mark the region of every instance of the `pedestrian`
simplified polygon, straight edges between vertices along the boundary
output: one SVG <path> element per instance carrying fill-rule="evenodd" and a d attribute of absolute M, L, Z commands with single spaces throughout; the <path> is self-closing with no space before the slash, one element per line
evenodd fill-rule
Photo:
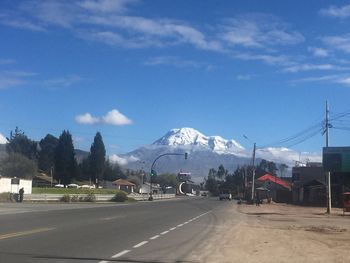
<path fill-rule="evenodd" d="M 256 195 L 256 206 L 260 206 L 260 200 L 259 193 L 257 190 Z"/>
<path fill-rule="evenodd" d="M 19 202 L 22 202 L 23 200 L 24 190 L 23 186 L 19 191 Z"/>

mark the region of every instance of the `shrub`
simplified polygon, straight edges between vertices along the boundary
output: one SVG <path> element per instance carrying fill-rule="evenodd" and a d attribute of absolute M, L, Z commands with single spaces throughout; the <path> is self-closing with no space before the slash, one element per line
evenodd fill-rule
<path fill-rule="evenodd" d="M 70 195 L 66 194 L 62 196 L 61 201 L 64 202 L 70 202 L 71 200 L 71 199 Z"/>
<path fill-rule="evenodd" d="M 136 202 L 137 200 L 131 197 L 128 197 L 127 202 Z"/>
<path fill-rule="evenodd" d="M 0 202 L 13 202 L 14 200 L 12 197 L 11 193 L 7 192 L 5 193 L 0 193 Z"/>
<path fill-rule="evenodd" d="M 96 201 L 96 197 L 94 193 L 93 192 L 89 192 L 91 193 L 88 193 L 84 199 L 84 201 L 89 202 L 94 202 Z"/>
<path fill-rule="evenodd" d="M 79 196 L 77 195 L 73 195 L 71 198 L 71 202 L 78 202 L 79 200 Z"/>
<path fill-rule="evenodd" d="M 128 197 L 126 193 L 122 191 L 117 191 L 117 192 L 113 198 L 112 201 L 119 202 L 124 202 L 128 200 Z"/>

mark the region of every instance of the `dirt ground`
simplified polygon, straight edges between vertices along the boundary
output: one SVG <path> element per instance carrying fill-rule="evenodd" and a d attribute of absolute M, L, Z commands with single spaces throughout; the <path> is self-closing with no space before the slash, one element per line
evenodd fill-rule
<path fill-rule="evenodd" d="M 293 262 L 350 262 L 350 215 L 342 216 L 342 210 L 338 209 L 333 209 L 331 215 L 325 215 L 325 208 L 304 207 L 282 204 L 265 204 L 260 206 L 241 204 L 243 205 L 233 205 L 230 212 L 231 218 L 229 215 L 221 225 L 216 227 L 212 236 L 201 249 L 202 253 L 198 259 L 201 262 L 257 262 L 261 263 L 266 262 L 272 263 Z"/>

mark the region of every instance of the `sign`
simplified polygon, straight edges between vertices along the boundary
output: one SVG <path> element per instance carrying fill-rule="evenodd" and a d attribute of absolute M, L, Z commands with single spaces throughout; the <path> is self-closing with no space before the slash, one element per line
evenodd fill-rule
<path fill-rule="evenodd" d="M 12 178 L 11 180 L 11 184 L 14 185 L 19 185 L 20 183 L 20 178 Z"/>
<path fill-rule="evenodd" d="M 324 147 L 323 150 L 323 167 L 325 171 L 334 172 L 350 172 L 350 147 Z"/>

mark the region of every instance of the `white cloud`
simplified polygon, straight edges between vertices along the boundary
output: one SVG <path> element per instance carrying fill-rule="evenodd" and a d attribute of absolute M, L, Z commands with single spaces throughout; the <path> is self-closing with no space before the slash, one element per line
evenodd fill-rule
<path fill-rule="evenodd" d="M 327 8 L 323 9 L 322 8 L 319 12 L 321 15 L 338 18 L 346 18 L 350 16 L 350 5 L 346 5 L 344 6 L 339 7 L 335 6 L 331 6 Z"/>
<path fill-rule="evenodd" d="M 101 117 L 95 117 L 90 114 L 91 113 L 86 113 L 81 115 L 77 115 L 75 118 L 76 122 L 80 124 L 86 124 L 90 125 L 97 124 L 107 124 L 111 125 L 120 126 L 129 125 L 133 123 L 132 120 L 131 120 L 117 110 L 115 109 L 114 109 L 110 111 L 105 115 Z"/>
<path fill-rule="evenodd" d="M 67 87 L 71 86 L 76 83 L 80 81 L 81 81 L 82 78 L 80 76 L 76 75 L 69 75 L 69 76 L 58 78 L 48 79 L 43 81 L 43 83 L 45 86 L 54 87 L 52 88 L 63 87 Z"/>
<path fill-rule="evenodd" d="M 295 73 L 303 71 L 322 70 L 339 70 L 343 68 L 340 68 L 331 64 L 300 64 L 298 65 L 297 65 L 285 68 L 284 71 L 288 72 Z"/>
<path fill-rule="evenodd" d="M 27 79 L 36 75 L 36 73 L 20 71 L 0 71 L 0 89 L 4 89 L 11 88 L 17 86 L 19 86 L 27 82 L 29 80 Z"/>
<path fill-rule="evenodd" d="M 46 31 L 45 27 L 37 23 L 34 23 L 28 20 L 22 18 L 16 17 L 12 14 L 0 14 L 0 24 L 1 24 L 15 28 L 33 31 Z"/>
<path fill-rule="evenodd" d="M 244 53 L 240 52 L 242 53 L 237 53 L 233 55 L 236 58 L 243 60 L 248 60 L 246 61 L 254 60 L 261 61 L 267 64 L 272 65 L 291 66 L 295 65 L 296 64 L 290 57 L 283 55 L 278 55 L 258 54 Z"/>
<path fill-rule="evenodd" d="M 350 86 L 350 77 L 343 77 L 345 78 L 340 78 L 336 80 L 336 82 L 347 86 Z"/>
<path fill-rule="evenodd" d="M 324 37 L 323 36 L 322 41 L 331 48 L 337 49 L 343 51 L 347 53 L 350 53 L 350 34 L 346 34 L 348 35 L 338 36 L 330 36 Z"/>
<path fill-rule="evenodd" d="M 16 63 L 16 61 L 12 59 L 3 59 L 5 58 L 1 59 L 0 57 L 0 65 L 5 65 L 12 64 Z"/>
<path fill-rule="evenodd" d="M 299 160 L 304 163 L 309 162 L 307 161 L 316 162 L 321 162 L 322 160 L 322 156 L 320 153 L 300 152 L 295 151 L 287 148 L 278 148 L 270 147 L 268 148 L 262 149 L 258 149 L 257 152 L 257 157 L 260 158 L 281 163 L 284 163 L 291 167 L 295 165 L 295 162 L 299 161 Z"/>
<path fill-rule="evenodd" d="M 238 80 L 250 80 L 257 75 L 250 74 L 246 74 L 244 75 L 237 75 L 236 78 Z"/>
<path fill-rule="evenodd" d="M 249 14 L 236 17 L 236 18 L 226 20 L 226 24 L 222 26 L 222 31 L 220 34 L 222 39 L 232 45 L 247 47 L 262 48 L 278 45 L 290 45 L 297 44 L 304 41 L 304 37 L 298 32 L 289 30 L 289 26 L 276 17 L 271 15 L 257 14 Z"/>
<path fill-rule="evenodd" d="M 7 141 L 6 137 L 2 134 L 0 132 L 0 144 L 6 144 L 7 142 Z"/>
<path fill-rule="evenodd" d="M 115 109 L 113 109 L 113 110 L 109 112 L 104 116 L 102 118 L 103 123 L 108 124 L 120 126 L 125 125 L 129 125 L 133 122 L 124 115 L 117 110 Z"/>
<path fill-rule="evenodd" d="M 80 124 L 87 124 L 91 125 L 92 124 L 96 124 L 100 122 L 100 119 L 92 116 L 90 113 L 84 113 L 86 114 L 79 115 L 75 117 L 76 122 Z"/>
<path fill-rule="evenodd" d="M 87 10 L 94 12 L 107 13 L 111 13 L 113 12 L 118 13 L 122 13 L 127 11 L 127 5 L 138 2 L 135 0 L 86 0 L 77 3 L 79 6 Z"/>
<path fill-rule="evenodd" d="M 109 156 L 109 159 L 111 163 L 116 163 L 122 166 L 124 166 L 128 164 L 130 162 L 135 162 L 139 160 L 140 159 L 132 155 L 130 157 L 126 157 L 124 158 L 119 156 L 115 154 Z"/>
<path fill-rule="evenodd" d="M 308 47 L 308 51 L 312 53 L 315 57 L 325 57 L 329 56 L 329 51 L 323 48 L 315 47 Z"/>
<path fill-rule="evenodd" d="M 203 68 L 207 70 L 211 70 L 215 67 L 207 63 L 190 60 L 183 59 L 179 57 L 173 56 L 157 56 L 159 57 L 155 57 L 149 58 L 145 63 L 144 61 L 144 65 L 150 66 L 167 65 L 168 65 L 180 68 Z"/>

